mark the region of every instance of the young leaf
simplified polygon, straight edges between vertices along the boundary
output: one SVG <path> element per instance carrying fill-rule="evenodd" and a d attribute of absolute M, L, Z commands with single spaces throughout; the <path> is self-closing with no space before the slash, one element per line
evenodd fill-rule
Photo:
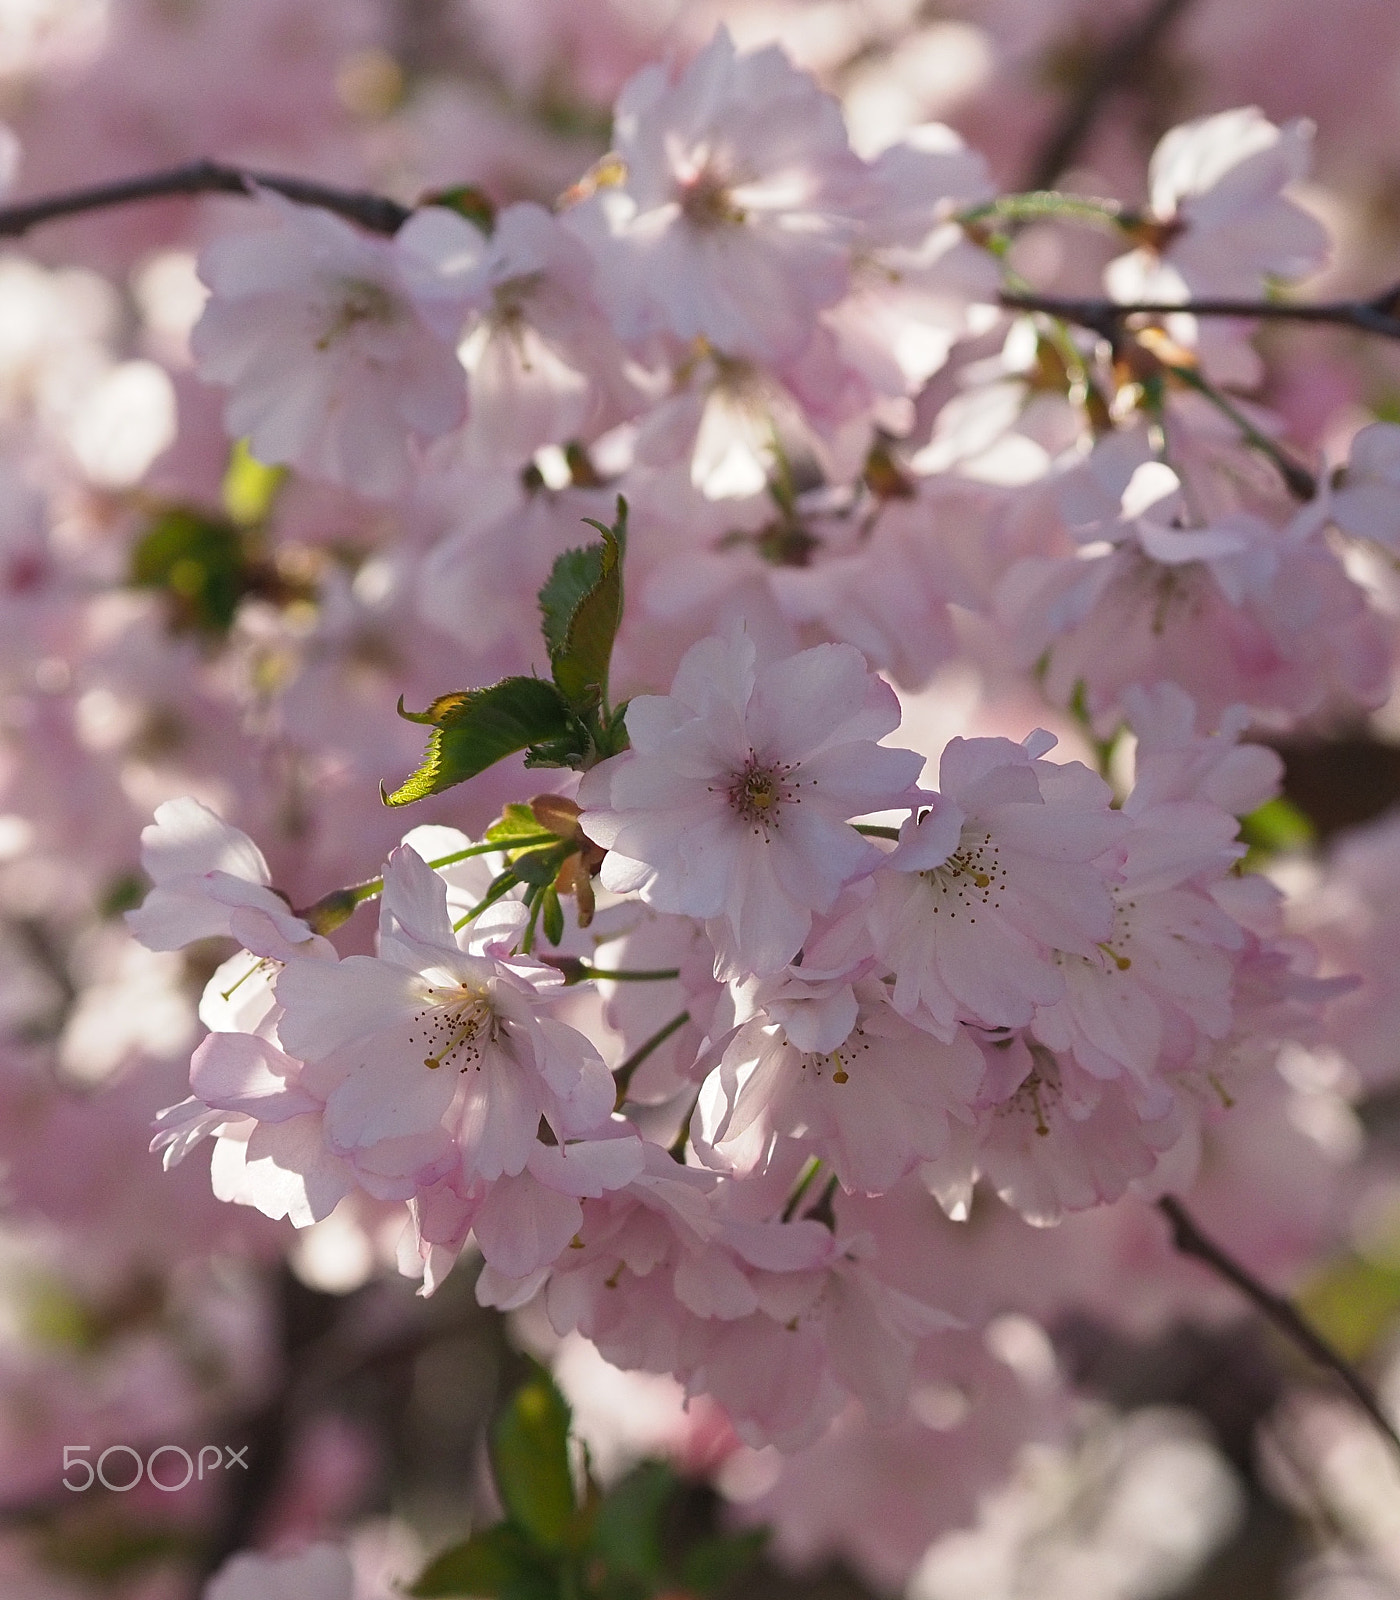
<path fill-rule="evenodd" d="M 552 684 L 530 677 L 510 677 L 488 687 L 441 696 L 422 713 L 405 712 L 400 701 L 400 715 L 433 728 L 422 764 L 397 790 L 383 796 L 386 805 L 399 806 L 439 792 L 480 773 L 504 757 L 538 743 L 567 740 L 577 726 L 559 692 Z"/>
<path fill-rule="evenodd" d="M 165 590 L 175 631 L 225 635 L 231 626 L 240 600 L 250 587 L 249 562 L 242 535 L 228 520 L 195 510 L 176 506 L 163 510 L 136 544 L 131 557 L 130 580 L 134 587 Z"/>
<path fill-rule="evenodd" d="M 558 558 L 539 597 L 544 635 L 556 683 L 571 705 L 582 711 L 590 710 L 606 699 L 611 652 L 622 614 L 622 560 L 626 541 L 627 505 L 619 496 L 616 520 L 612 529 L 595 522 L 602 535 L 602 544 L 570 551 Z"/>
<path fill-rule="evenodd" d="M 658 1461 L 643 1461 L 615 1485 L 597 1505 L 589 1550 L 600 1558 L 611 1573 L 659 1583 L 665 1569 L 664 1518 L 679 1484 L 670 1466 Z"/>
<path fill-rule="evenodd" d="M 481 1597 L 485 1600 L 557 1600 L 559 1588 L 554 1566 L 521 1529 L 507 1521 L 474 1533 L 468 1540 L 441 1553 L 424 1571 L 407 1592 L 427 1600 L 462 1596 Z"/>
<path fill-rule="evenodd" d="M 483 840 L 488 842 L 500 840 L 515 841 L 538 837 L 541 841 L 554 837 L 553 833 L 539 822 L 530 806 L 524 803 L 510 802 L 503 807 L 502 817 L 485 830 Z"/>
<path fill-rule="evenodd" d="M 733 1535 L 721 1535 L 699 1541 L 686 1552 L 680 1566 L 681 1588 L 697 1596 L 708 1596 L 724 1589 L 758 1559 L 769 1537 L 769 1529 L 760 1528 Z"/>
<path fill-rule="evenodd" d="M 538 1366 L 528 1380 L 513 1394 L 491 1430 L 490 1454 L 497 1491 L 510 1519 L 520 1527 L 543 1549 L 557 1551 L 565 1547 L 575 1520 L 575 1490 L 568 1449 L 570 1410 L 549 1374 Z"/>
<path fill-rule="evenodd" d="M 602 571 L 603 547 L 600 543 L 566 551 L 555 560 L 548 579 L 538 595 L 544 640 L 552 661 L 564 650 L 570 621 L 581 600 L 598 581 Z"/>

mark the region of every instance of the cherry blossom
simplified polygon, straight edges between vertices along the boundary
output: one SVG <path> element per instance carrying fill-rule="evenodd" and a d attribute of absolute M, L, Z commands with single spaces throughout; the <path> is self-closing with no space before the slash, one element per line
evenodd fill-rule
<path fill-rule="evenodd" d="M 950 1117 L 969 1120 L 983 1071 L 981 1056 L 969 1035 L 958 1031 L 947 1044 L 913 1026 L 894 1009 L 885 985 L 866 977 L 853 989 L 858 1008 L 853 1018 L 841 1017 L 830 1031 L 810 1034 L 801 1025 L 806 1016 L 775 1022 L 762 1009 L 733 1036 L 701 1096 L 698 1147 L 741 1172 L 767 1166 L 776 1134 L 798 1139 L 831 1169 L 846 1189 L 874 1193 L 886 1190 L 920 1161 L 939 1157 L 948 1146 Z M 755 998 L 779 994 L 783 989 L 770 979 Z"/>
<path fill-rule="evenodd" d="M 580 789 L 584 830 L 608 849 L 601 880 L 615 892 L 635 891 L 657 909 L 706 918 L 716 947 L 716 973 L 776 971 L 798 954 L 815 910 L 829 909 L 842 885 L 874 867 L 879 855 L 845 821 L 900 802 L 922 764 L 916 755 L 875 744 L 898 724 L 897 702 L 852 647 L 828 644 L 761 668 L 752 639 L 736 634 L 702 641 L 685 655 L 669 695 L 636 697 L 626 715 L 632 750 L 593 769 Z"/>
<path fill-rule="evenodd" d="M 906 823 L 897 846 L 871 881 L 868 900 L 846 920 L 867 928 L 872 947 L 894 974 L 893 1003 L 897 1010 L 950 1039 L 961 1020 L 998 1028 L 1030 1022 L 1035 1006 L 1052 1003 L 1065 992 L 1056 953 L 1071 952 L 1092 959 L 1112 930 L 1113 915 L 1109 884 L 1121 831 L 1106 785 L 1078 763 L 1058 765 L 1043 760 L 1052 737 L 1038 732 L 1019 745 L 1003 739 L 950 740 L 942 756 L 939 794 L 932 806 Z"/>
<path fill-rule="evenodd" d="M 1338 475 L 1338 484 L 1330 496 L 1329 507 L 1331 517 L 1342 530 L 1355 537 L 1368 539 L 1390 550 L 1400 542 L 1400 428 L 1392 423 L 1378 422 L 1361 429 L 1351 443 L 1347 464 Z"/>
<path fill-rule="evenodd" d="M 462 421 L 466 408 L 465 379 L 451 344 L 436 336 L 412 290 L 424 270 L 414 244 L 432 259 L 440 244 L 439 226 L 428 212 L 391 243 L 368 238 L 328 212 L 294 205 L 268 193 L 260 203 L 272 214 L 269 230 L 216 240 L 201 260 L 212 296 L 191 338 L 201 377 L 231 388 L 226 417 L 231 434 L 248 436 L 259 459 L 293 463 L 312 474 L 369 495 L 390 497 L 409 481 L 408 440 L 439 437 Z"/>
<path fill-rule="evenodd" d="M 468 949 L 459 944 L 448 916 L 445 885 L 410 847 L 400 846 L 386 865 L 378 955 L 288 966 L 277 979 L 280 1041 L 304 1062 L 303 1080 L 310 1091 L 324 1098 L 326 1135 L 331 1148 L 348 1156 L 399 1140 L 421 1138 L 449 1124 L 466 1181 L 518 1175 L 529 1161 L 542 1116 L 559 1140 L 593 1131 L 613 1109 L 612 1081 L 596 1051 L 581 1034 L 543 1013 L 543 1003 L 559 975 L 531 960 L 510 956 L 500 942 L 500 928 L 478 926 Z"/>
<path fill-rule="evenodd" d="M 1278 128 L 1253 106 L 1196 120 L 1172 129 L 1155 149 L 1149 169 L 1151 192 L 1150 223 L 1161 232 L 1158 271 L 1145 270 L 1141 258 L 1124 257 L 1109 270 L 1109 285 L 1120 298 L 1178 298 L 1181 293 L 1249 296 L 1259 292 L 1266 278 L 1300 278 L 1323 264 L 1329 245 L 1324 225 L 1282 191 L 1306 176 L 1311 156 L 1313 126 L 1300 118 Z"/>
<path fill-rule="evenodd" d="M 567 216 L 600 260 L 599 290 L 619 332 L 632 342 L 663 330 L 686 342 L 702 338 L 724 355 L 777 364 L 798 356 L 809 339 L 812 313 L 839 300 L 848 282 L 855 193 L 863 168 L 849 147 L 839 107 L 774 46 L 741 56 L 723 27 L 673 82 L 659 66 L 646 67 L 624 89 L 616 105 L 614 139 L 622 176 Z"/>

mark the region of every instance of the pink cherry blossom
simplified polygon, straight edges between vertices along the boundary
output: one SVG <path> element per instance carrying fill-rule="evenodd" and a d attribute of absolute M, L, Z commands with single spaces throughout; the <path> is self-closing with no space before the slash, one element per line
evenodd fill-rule
<path fill-rule="evenodd" d="M 807 1005 L 785 1025 L 762 1010 L 734 1034 L 701 1095 L 696 1143 L 711 1159 L 745 1172 L 767 1167 L 775 1134 L 797 1138 L 832 1170 L 845 1188 L 874 1194 L 889 1188 L 920 1161 L 939 1157 L 948 1146 L 950 1117 L 969 1120 L 984 1068 L 973 1040 L 960 1030 L 946 1043 L 910 1023 L 894 1009 L 886 986 L 868 977 L 854 985 L 856 1012 L 836 1018 L 834 1028 L 810 1036 L 803 1027 L 816 985 L 805 985 Z M 758 1004 L 801 981 L 768 980 L 757 992 Z"/>
<path fill-rule="evenodd" d="M 528 1164 L 542 1116 L 559 1140 L 591 1132 L 608 1118 L 613 1102 L 612 1080 L 595 1049 L 581 1034 L 543 1013 L 549 988 L 559 984 L 558 974 L 526 958 L 513 957 L 497 942 L 499 930 L 477 926 L 472 947 L 462 948 L 448 916 L 445 884 L 409 847 L 399 847 L 386 865 L 378 955 L 288 966 L 276 980 L 281 1044 L 305 1063 L 303 1082 L 325 1105 L 326 1138 L 331 1148 L 347 1157 L 448 1126 L 458 1150 L 464 1181 L 518 1175 Z"/>
<path fill-rule="evenodd" d="M 636 697 L 626 713 L 632 749 L 592 770 L 579 790 L 585 832 L 608 849 L 601 880 L 616 892 L 636 892 L 657 909 L 706 918 L 717 953 L 716 974 L 776 971 L 795 957 L 811 926 L 812 911 L 829 909 L 842 885 L 872 868 L 879 855 L 845 820 L 899 803 L 922 764 L 916 755 L 875 744 L 899 723 L 896 698 L 850 646 L 824 645 L 762 667 L 746 634 L 700 641 L 682 660 L 670 695 Z"/>
<path fill-rule="evenodd" d="M 1306 505 L 1282 528 L 1253 510 L 1231 510 L 1202 524 L 1192 513 L 1189 487 L 1166 465 L 1150 460 L 1116 480 L 1122 496 L 1120 516 L 1087 521 L 1076 531 L 1083 542 L 1076 557 L 1029 557 L 1008 571 L 997 594 L 996 611 L 1026 659 L 1045 657 L 1045 688 L 1061 704 L 1073 699 L 1078 684 L 1097 727 L 1108 730 L 1120 719 L 1126 688 L 1170 680 L 1185 689 L 1208 719 L 1237 702 L 1271 715 L 1308 715 L 1331 701 L 1368 703 L 1382 690 L 1383 646 L 1363 595 L 1321 535 L 1325 507 Z"/>
<path fill-rule="evenodd" d="M 260 200 L 272 219 L 269 230 L 220 238 L 205 252 L 201 266 L 212 296 L 191 338 L 200 376 L 231 388 L 225 419 L 231 435 L 248 437 L 258 459 L 293 464 L 312 474 L 368 495 L 388 498 L 406 485 L 410 466 L 409 441 L 436 438 L 462 422 L 466 409 L 465 377 L 451 344 L 434 333 L 413 293 L 414 279 L 425 270 L 412 247 L 439 245 L 434 219 L 425 212 L 391 242 L 367 236 L 325 211 L 295 205 L 269 193 Z"/>
<path fill-rule="evenodd" d="M 1152 223 L 1163 228 L 1165 239 L 1159 250 L 1161 269 L 1147 279 L 1153 299 L 1176 285 L 1196 295 L 1248 296 L 1259 293 L 1267 278 L 1299 279 L 1323 264 L 1328 248 L 1328 232 L 1316 218 L 1283 193 L 1287 186 L 1307 176 L 1314 127 L 1300 118 L 1278 128 L 1253 106 L 1204 117 L 1171 129 L 1154 152 L 1149 170 Z M 1109 273 L 1110 287 L 1118 294 L 1122 285 L 1117 264 Z"/>
<path fill-rule="evenodd" d="M 724 27 L 674 81 L 658 66 L 647 67 L 627 84 L 617 102 L 613 142 L 626 175 L 566 216 L 599 258 L 598 289 L 620 334 L 631 342 L 663 330 L 686 342 L 702 338 L 724 355 L 777 364 L 799 355 L 810 337 L 812 315 L 840 298 L 848 282 L 850 245 L 856 226 L 852 208 L 863 166 L 849 148 L 840 107 L 774 46 L 741 56 Z"/>
<path fill-rule="evenodd" d="M 1106 785 L 1077 762 L 1059 766 L 1042 759 L 1054 740 L 1040 732 L 1019 745 L 1003 739 L 953 739 L 942 753 L 939 795 L 931 808 L 905 824 L 897 847 L 871 881 L 868 900 L 846 920 L 867 927 L 873 949 L 894 976 L 893 1003 L 897 1010 L 951 1040 L 959 1020 L 997 1028 L 1024 1025 L 1038 1005 L 1053 1003 L 1065 990 L 1056 952 L 1073 952 L 1091 959 L 1112 929 L 1113 913 L 1109 890 L 1121 828 Z"/>
<path fill-rule="evenodd" d="M 1352 441 L 1346 466 L 1337 476 L 1338 481 L 1328 501 L 1332 520 L 1345 532 L 1354 537 L 1368 539 L 1391 551 L 1400 546 L 1400 426 L 1387 422 L 1375 422 L 1361 429 Z"/>

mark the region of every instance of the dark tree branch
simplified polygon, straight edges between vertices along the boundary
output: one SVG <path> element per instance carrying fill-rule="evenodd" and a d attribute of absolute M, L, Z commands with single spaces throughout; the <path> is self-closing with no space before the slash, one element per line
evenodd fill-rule
<path fill-rule="evenodd" d="M 39 224 L 74 215 L 157 198 L 223 193 L 252 197 L 258 188 L 269 189 L 297 202 L 327 209 L 373 232 L 392 236 L 413 212 L 390 198 L 366 192 L 347 190 L 306 179 L 226 165 L 209 160 L 198 160 L 172 169 L 39 198 L 0 208 L 0 237 L 19 237 Z"/>
<path fill-rule="evenodd" d="M 1160 317 L 1179 313 L 1200 317 L 1287 321 L 1339 325 L 1390 338 L 1400 339 L 1400 284 L 1367 301 L 1293 302 L 1216 298 L 1206 298 L 1180 303 L 1157 301 L 1118 303 L 1107 299 L 1003 292 L 999 303 L 1008 310 L 1039 311 L 1096 331 L 1112 339 L 1128 318 L 1136 316 Z"/>
<path fill-rule="evenodd" d="M 1152 0 L 1140 17 L 1133 21 L 1107 46 L 1052 129 L 1036 157 L 1026 188 L 1048 189 L 1079 152 L 1110 96 L 1130 79 L 1152 55 L 1192 0 Z"/>
<path fill-rule="evenodd" d="M 1265 1287 L 1203 1231 L 1176 1197 L 1167 1196 L 1156 1202 L 1171 1224 L 1173 1241 L 1177 1250 L 1202 1262 L 1218 1276 L 1241 1292 L 1251 1303 L 1290 1343 L 1340 1380 L 1372 1422 L 1400 1452 L 1400 1435 L 1357 1370 L 1305 1320 L 1291 1302 Z"/>

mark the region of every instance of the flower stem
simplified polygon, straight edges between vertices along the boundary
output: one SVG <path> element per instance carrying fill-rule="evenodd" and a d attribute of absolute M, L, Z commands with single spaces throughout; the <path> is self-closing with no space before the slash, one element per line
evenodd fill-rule
<path fill-rule="evenodd" d="M 379 896 L 383 892 L 384 879 L 380 876 L 357 884 L 333 890 L 303 910 L 296 912 L 315 932 L 324 934 L 341 925 L 361 903 Z M 510 850 L 534 842 L 534 836 L 481 843 L 428 861 L 427 865 L 435 870 L 471 857 Z"/>
<path fill-rule="evenodd" d="M 623 1061 L 614 1074 L 616 1086 L 616 1107 L 622 1107 L 631 1079 L 638 1067 L 659 1047 L 690 1020 L 690 1013 L 685 1009 L 646 1040 L 630 1055 Z"/>
<path fill-rule="evenodd" d="M 1001 196 L 955 213 L 952 220 L 966 228 L 990 221 L 1028 221 L 1048 219 L 1065 219 L 1107 224 L 1120 230 L 1131 226 L 1138 219 L 1118 202 L 1108 199 L 1081 196 L 1050 189 Z"/>
<path fill-rule="evenodd" d="M 1273 440 L 1259 430 L 1237 406 L 1192 368 L 1165 362 L 1167 369 L 1182 383 L 1200 394 L 1238 428 L 1244 441 L 1271 461 L 1291 493 L 1302 502 L 1310 501 L 1317 493 L 1316 479 L 1303 466 L 1295 461 Z"/>
<path fill-rule="evenodd" d="M 459 931 L 473 920 L 517 885 L 519 881 L 508 868 L 494 880 L 483 899 L 453 923 L 454 932 Z"/>

